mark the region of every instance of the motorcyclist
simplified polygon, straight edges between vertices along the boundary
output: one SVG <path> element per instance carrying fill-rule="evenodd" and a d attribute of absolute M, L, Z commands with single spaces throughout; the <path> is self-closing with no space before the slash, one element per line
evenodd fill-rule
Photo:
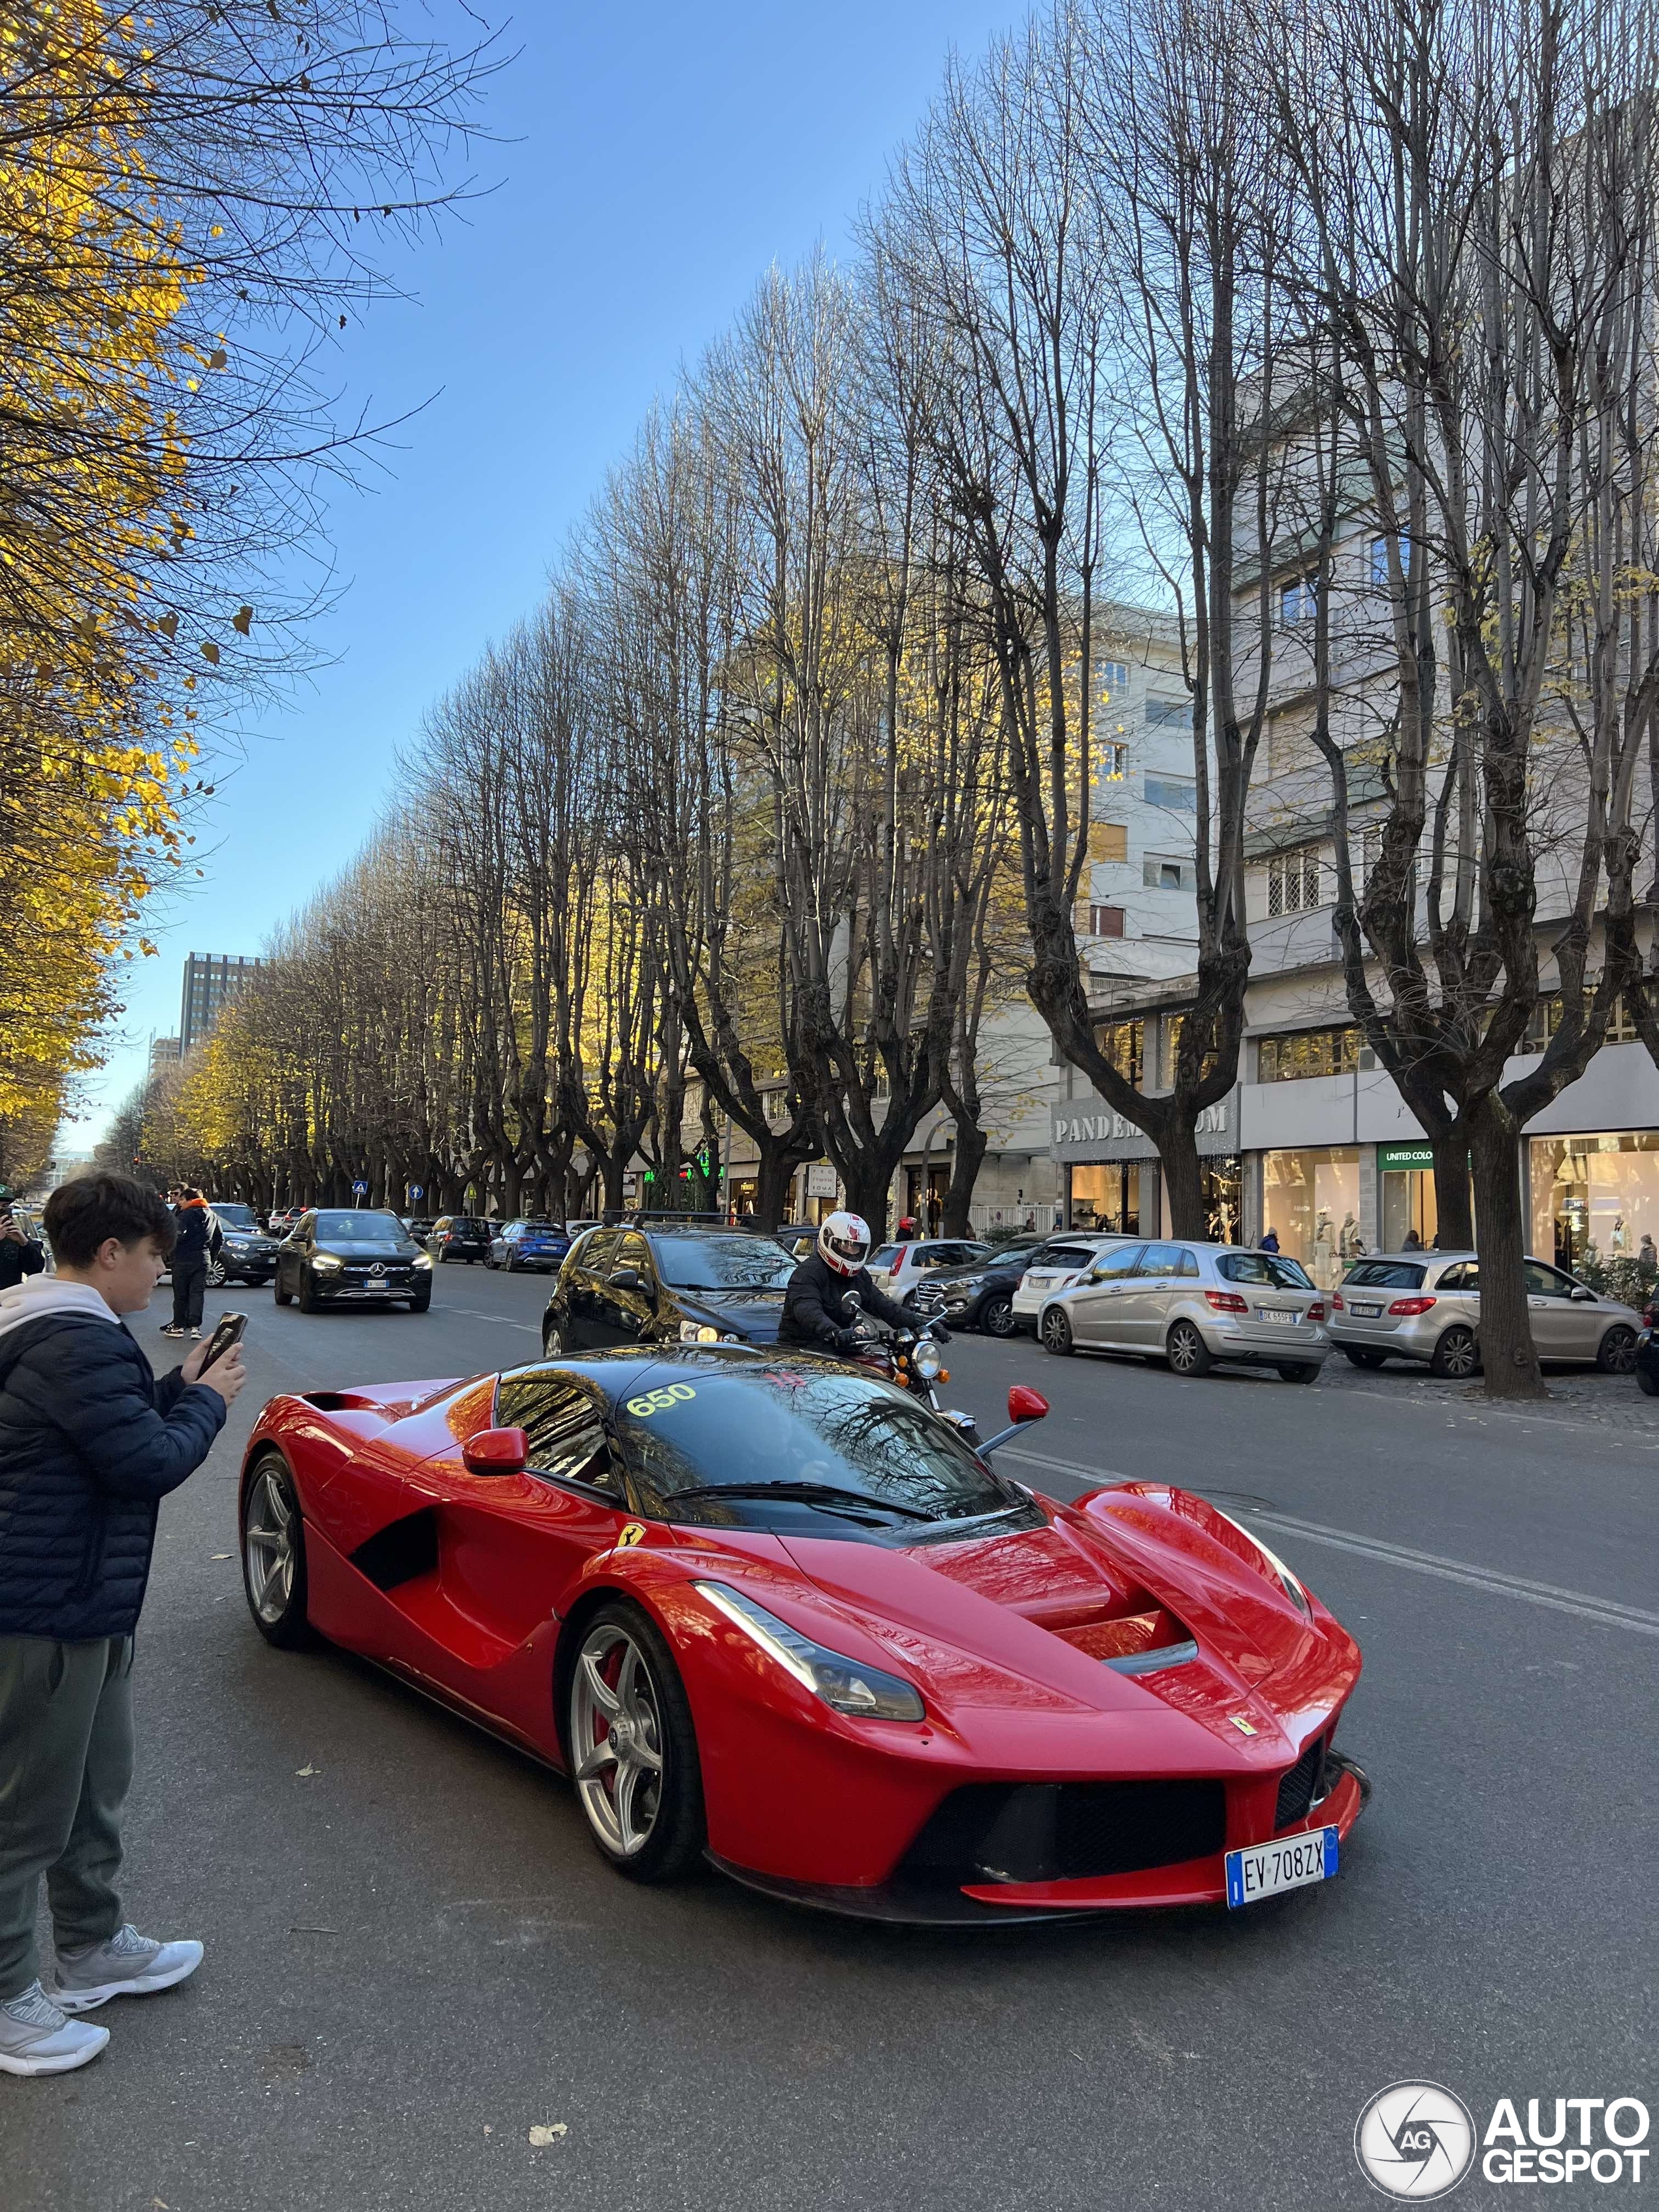
<path fill-rule="evenodd" d="M 818 1349 L 848 1350 L 856 1340 L 856 1312 L 847 1304 L 848 1292 L 857 1292 L 861 1312 L 872 1315 L 898 1329 L 914 1329 L 916 1317 L 877 1290 L 865 1266 L 872 1239 L 866 1222 L 853 1212 L 837 1209 L 821 1224 L 815 1249 L 795 1269 L 786 1289 L 779 1342 Z M 934 1335 L 944 1339 L 944 1331 L 935 1328 Z"/>

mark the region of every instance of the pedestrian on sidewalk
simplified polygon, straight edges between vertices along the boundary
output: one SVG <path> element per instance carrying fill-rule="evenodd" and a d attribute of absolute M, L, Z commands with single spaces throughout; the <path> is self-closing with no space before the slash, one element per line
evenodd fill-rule
<path fill-rule="evenodd" d="M 120 1822 L 133 1762 L 131 1684 L 133 1636 L 149 1571 L 160 1499 L 200 1467 L 246 1377 L 238 1346 L 203 1375 L 205 1345 L 158 1382 L 122 1317 L 147 1305 L 173 1248 L 173 1218 L 156 1194 L 125 1176 L 96 1174 L 62 1186 L 48 1200 L 43 1218 L 58 1269 L 0 1292 L 0 2071 L 27 2076 L 68 2071 L 98 2056 L 109 2032 L 77 2016 L 118 1996 L 148 1994 L 183 1981 L 202 1961 L 202 1944 L 146 1938 L 124 1920 L 116 1881 L 122 1858 Z M 40 1876 L 46 1875 L 53 1927 L 57 1989 L 48 1996 L 40 1980 L 34 1929 Z"/>
<path fill-rule="evenodd" d="M 27 1276 L 44 1273 L 45 1254 L 38 1239 L 29 1237 L 18 1222 L 9 1204 L 0 1205 L 0 1291 L 14 1287 Z"/>
<path fill-rule="evenodd" d="M 216 1224 L 198 1189 L 185 1186 L 173 1218 L 175 1237 L 171 1262 L 173 1310 L 172 1322 L 161 1334 L 173 1339 L 199 1336 L 210 1244 Z"/>

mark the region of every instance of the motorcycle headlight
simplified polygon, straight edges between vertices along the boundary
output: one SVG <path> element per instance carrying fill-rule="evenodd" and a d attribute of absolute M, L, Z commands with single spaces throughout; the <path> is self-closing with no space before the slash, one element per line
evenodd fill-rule
<path fill-rule="evenodd" d="M 937 1378 L 944 1365 L 944 1358 L 941 1347 L 933 1340 L 921 1340 L 908 1352 L 909 1364 L 914 1372 L 926 1381 L 931 1382 Z"/>
<path fill-rule="evenodd" d="M 341 1271 L 344 1263 L 339 1257 L 327 1254 L 317 1254 L 313 1256 L 312 1262 L 314 1272 L 331 1273 Z"/>
<path fill-rule="evenodd" d="M 915 1723 L 925 1719 L 925 1708 L 919 1692 L 908 1681 L 848 1658 L 815 1643 L 741 1593 L 716 1583 L 698 1582 L 693 1586 L 713 1606 L 793 1677 L 837 1711 L 852 1716 Z"/>
<path fill-rule="evenodd" d="M 714 1327 L 682 1320 L 678 1326 L 678 1340 L 682 1343 L 711 1343 L 720 1340 L 720 1333 Z"/>
<path fill-rule="evenodd" d="M 428 1254 L 422 1252 L 415 1256 L 412 1261 L 413 1267 L 418 1270 L 430 1270 L 434 1263 Z"/>

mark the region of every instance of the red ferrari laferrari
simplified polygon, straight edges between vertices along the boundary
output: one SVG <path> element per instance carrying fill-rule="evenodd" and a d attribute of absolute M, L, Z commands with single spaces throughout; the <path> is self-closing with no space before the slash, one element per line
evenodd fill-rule
<path fill-rule="evenodd" d="M 623 1351 L 477 1377 L 279 1396 L 262 1412 L 241 1479 L 242 1561 L 253 1620 L 277 1646 L 317 1633 L 368 1657 L 570 1776 L 596 1845 L 621 1874 L 666 1881 L 704 1858 L 744 1884 L 796 1902 L 883 1919 L 981 1923 L 1133 1906 L 1246 1902 L 1329 1877 L 1369 1785 L 1332 1741 L 1362 1663 L 1356 1644 L 1286 1565 L 1205 1499 L 1157 1482 L 1116 1483 L 1063 1506 L 999 1474 L 988 1455 L 1047 1407 L 1032 1391 L 1010 1393 L 1011 1429 L 981 1446 L 892 1384 L 816 1356 L 724 1345 Z"/>

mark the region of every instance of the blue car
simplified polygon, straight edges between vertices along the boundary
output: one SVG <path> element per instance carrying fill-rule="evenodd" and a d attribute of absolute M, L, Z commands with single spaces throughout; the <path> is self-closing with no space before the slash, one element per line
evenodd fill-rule
<path fill-rule="evenodd" d="M 571 1237 L 562 1225 L 547 1220 L 522 1218 L 501 1225 L 491 1243 L 486 1260 L 486 1265 L 509 1272 L 522 1268 L 538 1268 L 550 1272 L 556 1270 L 570 1248 Z"/>

